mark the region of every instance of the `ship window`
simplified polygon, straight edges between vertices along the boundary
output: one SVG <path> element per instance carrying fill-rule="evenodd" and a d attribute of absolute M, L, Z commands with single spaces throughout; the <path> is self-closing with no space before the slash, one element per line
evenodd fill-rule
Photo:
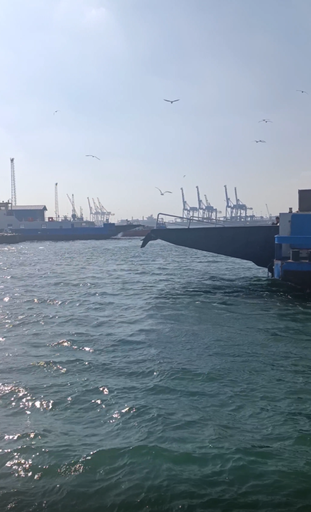
<path fill-rule="evenodd" d="M 46 224 L 42 224 L 42 228 L 46 228 Z"/>
<path fill-rule="evenodd" d="M 23 223 L 22 225 L 21 223 L 20 228 L 24 228 L 25 227 Z"/>
<path fill-rule="evenodd" d="M 61 229 L 64 227 L 61 225 L 58 227 Z"/>
<path fill-rule="evenodd" d="M 13 227 L 13 224 L 7 224 L 8 229 L 9 228 Z"/>

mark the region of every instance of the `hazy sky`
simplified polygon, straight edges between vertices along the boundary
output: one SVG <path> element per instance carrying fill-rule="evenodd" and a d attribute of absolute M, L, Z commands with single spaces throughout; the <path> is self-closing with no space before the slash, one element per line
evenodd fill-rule
<path fill-rule="evenodd" d="M 1 201 L 10 197 L 10 157 L 15 157 L 18 204 L 47 204 L 50 215 L 54 213 L 54 184 L 58 181 L 61 214 L 70 213 L 70 206 L 65 193 L 75 194 L 76 204 L 87 212 L 87 196 L 100 198 L 103 204 L 119 218 L 155 214 L 160 211 L 180 214 L 181 207 L 180 187 L 184 186 L 187 202 L 196 204 L 196 184 L 214 205 L 224 211 L 224 184 L 228 185 L 230 196 L 237 185 L 240 198 L 259 213 L 265 212 L 265 203 L 274 214 L 297 206 L 297 188 L 311 188 L 311 0 L 2 0 L 0 14 L 0 135 Z M 160 196 L 155 186 L 173 191 L 172 195 Z M 181 98 L 173 105 L 164 102 L 162 98 Z M 263 117 L 271 119 L 273 124 L 257 123 Z M 97 155 L 101 161 L 84 157 L 89 153 Z M 265 139 L 267 144 L 256 144 L 253 139 Z M 298 93 L 295 89 L 305 89 L 310 95 Z"/>

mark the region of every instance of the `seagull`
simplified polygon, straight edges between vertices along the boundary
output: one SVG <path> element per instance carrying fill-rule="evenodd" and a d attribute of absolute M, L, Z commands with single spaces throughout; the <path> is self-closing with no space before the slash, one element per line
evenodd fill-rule
<path fill-rule="evenodd" d="M 308 94 L 306 91 L 302 90 L 297 90 L 295 91 L 303 93 Z"/>
<path fill-rule="evenodd" d="M 270 122 L 271 123 L 273 122 L 269 119 L 261 119 L 263 120 L 259 121 L 259 123 L 263 122 L 268 123 Z"/>
<path fill-rule="evenodd" d="M 54 116 L 58 111 L 59 113 L 59 110 L 55 110 L 53 114 Z"/>
<path fill-rule="evenodd" d="M 159 191 L 162 196 L 167 193 L 171 193 L 169 194 L 173 193 L 170 191 L 166 191 L 162 192 L 161 189 L 158 188 L 158 187 L 154 187 L 158 190 L 159 190 Z"/>
<path fill-rule="evenodd" d="M 94 155 L 89 154 L 91 155 L 84 155 L 87 157 L 92 157 L 98 159 L 99 160 L 101 159 Z"/>
<path fill-rule="evenodd" d="M 255 140 L 256 143 L 266 143 L 266 141 L 262 140 Z"/>
<path fill-rule="evenodd" d="M 180 101 L 179 99 L 172 100 L 166 99 L 163 100 L 172 104 L 175 102 Z"/>
<path fill-rule="evenodd" d="M 183 175 L 183 178 L 187 177 L 185 176 L 187 175 Z"/>

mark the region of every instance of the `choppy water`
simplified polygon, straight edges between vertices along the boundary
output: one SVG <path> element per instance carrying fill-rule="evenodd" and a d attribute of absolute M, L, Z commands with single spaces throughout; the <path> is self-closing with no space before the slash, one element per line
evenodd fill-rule
<path fill-rule="evenodd" d="M 212 510 L 309 511 L 311 507 L 311 299 L 293 290 L 266 280 L 266 272 L 250 264 L 155 242 L 142 251 L 139 240 L 111 240 L 102 242 L 32 243 L 0 248 L 0 383 L 0 509 L 18 511 L 189 511 Z"/>

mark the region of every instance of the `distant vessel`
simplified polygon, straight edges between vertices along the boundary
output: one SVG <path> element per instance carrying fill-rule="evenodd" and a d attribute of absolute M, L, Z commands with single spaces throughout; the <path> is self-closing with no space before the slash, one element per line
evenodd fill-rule
<path fill-rule="evenodd" d="M 151 230 L 155 228 L 157 223 L 157 219 L 152 215 L 145 217 L 140 218 L 142 219 L 131 219 L 131 222 L 127 219 L 122 219 L 116 226 L 122 225 L 126 225 L 130 223 L 134 224 L 139 227 L 136 227 L 126 231 L 123 231 L 121 236 L 126 238 L 131 237 L 129 238 L 143 237 L 147 235 Z"/>
<path fill-rule="evenodd" d="M 125 231 L 138 227 L 130 223 L 118 225 L 109 222 L 105 222 L 100 225 L 96 225 L 94 221 L 88 221 L 81 219 L 71 219 L 65 218 L 61 220 L 57 220 L 52 217 L 45 218 L 46 207 L 42 205 L 36 206 L 12 206 L 10 202 L 2 202 L 0 205 L 0 232 L 19 235 L 21 241 L 59 241 L 82 240 L 105 240 L 116 236 Z"/>

